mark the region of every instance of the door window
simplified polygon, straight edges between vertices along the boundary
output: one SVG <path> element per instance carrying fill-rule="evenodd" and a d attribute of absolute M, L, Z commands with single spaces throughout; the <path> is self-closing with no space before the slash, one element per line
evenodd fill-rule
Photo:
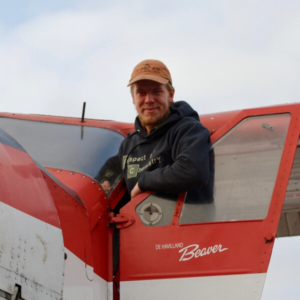
<path fill-rule="evenodd" d="M 290 114 L 281 114 L 277 115 L 250 117 L 243 120 L 220 139 L 214 143 L 213 147 L 215 158 L 214 199 L 211 203 L 206 203 L 205 199 L 201 199 L 191 196 L 187 192 L 180 219 L 180 224 L 190 223 L 247 220 L 264 219 L 267 215 L 286 137 L 290 119 Z"/>

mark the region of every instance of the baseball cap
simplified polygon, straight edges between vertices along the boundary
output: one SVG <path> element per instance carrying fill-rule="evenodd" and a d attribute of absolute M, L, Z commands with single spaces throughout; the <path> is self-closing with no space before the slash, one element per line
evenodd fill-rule
<path fill-rule="evenodd" d="M 169 81 L 172 85 L 172 80 L 171 75 L 168 69 L 165 64 L 158 60 L 149 59 L 141 62 L 137 65 L 135 67 L 133 71 L 129 82 L 127 86 L 131 85 L 137 81 L 142 80 L 150 80 L 155 81 L 162 84 L 167 84 Z"/>

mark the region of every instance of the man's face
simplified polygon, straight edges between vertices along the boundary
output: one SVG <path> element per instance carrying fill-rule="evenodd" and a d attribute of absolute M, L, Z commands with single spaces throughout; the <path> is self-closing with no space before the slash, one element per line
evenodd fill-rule
<path fill-rule="evenodd" d="M 136 108 L 141 123 L 146 129 L 148 133 L 154 128 L 161 124 L 167 119 L 169 112 L 170 103 L 173 103 L 174 91 L 170 92 L 167 89 L 165 85 L 149 80 L 141 80 L 134 83 L 133 90 L 133 102 Z"/>

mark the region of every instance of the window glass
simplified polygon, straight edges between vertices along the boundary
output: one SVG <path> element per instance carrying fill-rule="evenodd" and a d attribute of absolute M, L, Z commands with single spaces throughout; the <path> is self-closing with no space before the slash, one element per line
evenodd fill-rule
<path fill-rule="evenodd" d="M 95 178 L 101 185 L 104 191 L 107 195 L 113 190 L 122 178 L 122 171 L 121 166 L 119 161 L 119 157 L 120 156 L 116 155 L 107 159 L 107 160 L 101 168 Z"/>
<path fill-rule="evenodd" d="M 100 128 L 40 122 L 21 120 L 6 118 L 0 118 L 0 127 L 4 130 L 20 143 L 33 159 L 43 166 L 74 171 L 85 174 L 99 181 L 101 180 L 101 168 L 103 171 L 103 177 L 105 174 L 104 170 L 106 167 L 106 178 L 115 179 L 118 177 L 116 163 L 116 159 L 111 157 L 117 155 L 120 144 L 124 138 L 121 134 L 111 130 Z M 109 164 L 104 166 L 110 158 Z"/>
<path fill-rule="evenodd" d="M 283 114 L 281 115 L 250 117 L 245 119 L 215 143 L 213 147 L 215 158 L 214 199 L 209 203 L 203 199 L 191 196 L 187 193 L 180 220 L 180 223 L 190 223 L 207 222 L 262 219 L 267 215 L 278 170 L 284 144 L 290 119 L 290 114 Z"/>
<path fill-rule="evenodd" d="M 298 143 L 290 176 L 283 205 L 279 224 L 277 232 L 277 237 L 294 236 L 300 236 L 300 139 Z"/>

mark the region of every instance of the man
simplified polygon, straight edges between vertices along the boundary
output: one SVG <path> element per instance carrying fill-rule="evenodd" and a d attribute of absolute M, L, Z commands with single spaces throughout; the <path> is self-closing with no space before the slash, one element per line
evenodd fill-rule
<path fill-rule="evenodd" d="M 211 151 L 210 132 L 200 123 L 198 113 L 191 108 L 185 101 L 174 102 L 174 96 L 175 90 L 172 85 L 172 79 L 168 68 L 161 62 L 157 60 L 146 60 L 139 63 L 133 70 L 129 84 L 134 105 L 138 114 L 135 123 L 136 131 L 128 136 L 121 144 L 119 154 L 122 166 L 122 170 L 128 190 L 132 198 L 145 191 L 169 192 L 176 193 L 188 191 L 199 188 L 206 189 L 204 193 L 212 197 L 213 181 L 213 155 Z"/>

